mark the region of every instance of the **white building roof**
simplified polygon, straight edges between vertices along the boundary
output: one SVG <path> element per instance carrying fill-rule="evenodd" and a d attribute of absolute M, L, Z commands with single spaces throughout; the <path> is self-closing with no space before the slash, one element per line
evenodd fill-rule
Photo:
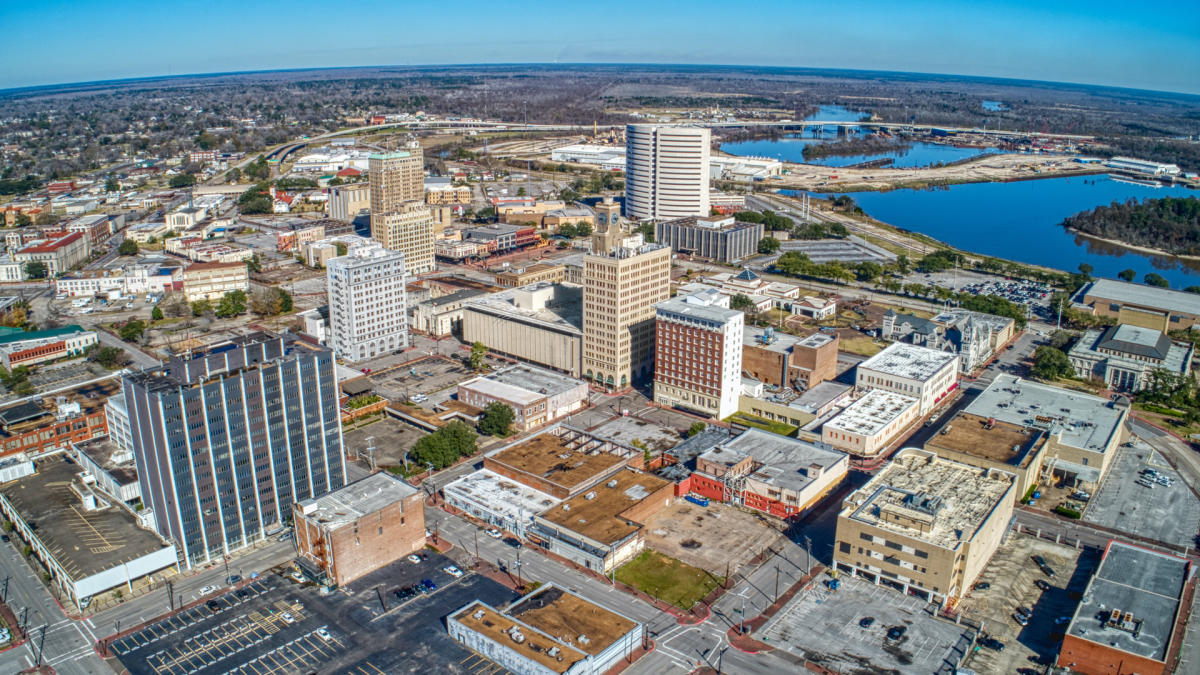
<path fill-rule="evenodd" d="M 847 407 L 837 416 L 825 423 L 826 427 L 864 436 L 874 436 L 919 402 L 916 398 L 884 390 L 874 389 Z"/>
<path fill-rule="evenodd" d="M 1047 428 L 1063 445 L 1104 453 L 1113 434 L 1119 433 L 1126 409 L 1107 399 L 1029 381 L 1007 374 L 1002 374 L 966 408 L 965 412 L 1025 427 Z"/>
<path fill-rule="evenodd" d="M 954 354 L 919 346 L 902 343 L 894 343 L 858 366 L 858 372 L 869 370 L 885 374 L 923 382 L 927 381 L 940 372 L 952 361 L 957 358 Z"/>
<path fill-rule="evenodd" d="M 527 524 L 533 516 L 557 505 L 561 501 L 553 496 L 486 469 L 480 469 L 445 486 L 444 491 L 448 498 L 455 497 L 476 503 L 489 512 L 510 521 Z"/>
<path fill-rule="evenodd" d="M 304 517 L 310 518 L 333 529 L 352 522 L 365 515 L 375 512 L 417 493 L 417 489 L 387 472 L 378 472 L 320 497 L 299 502 Z"/>

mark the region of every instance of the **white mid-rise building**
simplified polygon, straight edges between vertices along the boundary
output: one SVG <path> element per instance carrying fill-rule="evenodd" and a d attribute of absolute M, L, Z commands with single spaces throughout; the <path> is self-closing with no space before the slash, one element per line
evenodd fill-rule
<path fill-rule="evenodd" d="M 625 215 L 632 220 L 653 220 L 710 215 L 709 190 L 711 133 L 709 129 L 698 127 L 636 124 L 626 126 L 626 164 Z"/>
<path fill-rule="evenodd" d="M 861 389 L 881 389 L 918 399 L 918 415 L 923 416 L 944 400 L 958 385 L 958 356 L 947 352 L 903 343 L 894 343 L 881 352 L 858 365 L 856 373 L 856 386 Z"/>
<path fill-rule="evenodd" d="M 353 248 L 347 255 L 330 259 L 327 263 L 327 275 L 330 327 L 328 345 L 343 359 L 358 361 L 408 347 L 408 340 L 405 255 L 375 245 Z"/>

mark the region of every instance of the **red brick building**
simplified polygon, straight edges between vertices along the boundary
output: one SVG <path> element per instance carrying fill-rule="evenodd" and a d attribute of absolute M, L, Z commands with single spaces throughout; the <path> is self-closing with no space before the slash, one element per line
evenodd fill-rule
<path fill-rule="evenodd" d="M 742 312 L 721 305 L 729 300 L 714 289 L 712 293 L 702 292 L 656 304 L 655 344 L 654 400 L 661 405 L 681 408 L 722 419 L 737 412 L 741 389 L 744 316 Z"/>
<path fill-rule="evenodd" d="M 104 408 L 108 397 L 120 392 L 120 379 L 113 378 L 79 387 L 73 390 L 40 400 L 36 399 L 15 404 L 0 410 L 0 456 L 22 453 L 33 455 L 52 450 L 69 449 L 71 443 L 79 443 L 109 433 Z"/>
<path fill-rule="evenodd" d="M 317 498 L 294 504 L 293 517 L 298 563 L 311 575 L 331 585 L 341 586 L 421 549 L 426 543 L 423 501 L 420 491 L 391 474 L 381 471 Z"/>

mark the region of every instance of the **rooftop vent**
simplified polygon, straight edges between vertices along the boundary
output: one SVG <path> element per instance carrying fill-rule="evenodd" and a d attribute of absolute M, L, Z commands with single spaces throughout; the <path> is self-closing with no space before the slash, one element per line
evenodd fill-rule
<path fill-rule="evenodd" d="M 472 614 L 473 618 L 477 620 L 481 619 L 485 616 L 485 612 L 481 609 Z"/>
<path fill-rule="evenodd" d="M 590 643 L 590 639 L 584 634 L 580 634 L 577 640 L 580 644 L 584 645 L 588 645 Z"/>
<path fill-rule="evenodd" d="M 605 484 L 609 488 L 613 488 L 617 487 L 618 483 L 617 479 L 612 479 Z"/>
<path fill-rule="evenodd" d="M 570 504 L 566 503 L 564 503 L 561 508 L 565 511 L 570 511 Z"/>
<path fill-rule="evenodd" d="M 596 495 L 597 494 L 593 491 L 589 491 L 585 496 L 586 501 L 587 500 L 591 500 L 595 499 Z"/>

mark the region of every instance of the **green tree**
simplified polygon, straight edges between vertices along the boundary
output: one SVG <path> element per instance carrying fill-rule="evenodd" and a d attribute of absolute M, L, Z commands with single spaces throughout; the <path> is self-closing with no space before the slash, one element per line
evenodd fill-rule
<path fill-rule="evenodd" d="M 137 243 L 132 239 L 124 239 L 117 249 L 118 254 L 122 256 L 131 256 L 136 255 L 139 249 Z"/>
<path fill-rule="evenodd" d="M 111 370 L 123 365 L 127 360 L 125 356 L 124 350 L 117 347 L 107 346 L 103 346 L 97 343 L 90 346 L 85 352 L 85 356 L 88 361 L 96 363 L 106 368 Z"/>
<path fill-rule="evenodd" d="M 172 176 L 169 180 L 168 185 L 173 188 L 177 188 L 194 186 L 197 183 L 195 174 L 183 173 Z"/>
<path fill-rule="evenodd" d="M 105 191 L 109 193 L 118 192 L 121 190 L 120 182 L 114 177 L 109 176 L 105 183 Z"/>
<path fill-rule="evenodd" d="M 516 196 L 521 197 L 526 196 L 527 193 L 525 187 L 519 187 L 517 191 Z"/>
<path fill-rule="evenodd" d="M 1196 294 L 1200 294 L 1200 286 L 1192 285 L 1194 286 L 1189 286 L 1183 289 L 1185 293 L 1186 292 Z"/>
<path fill-rule="evenodd" d="M 898 273 L 903 274 L 908 274 L 911 270 L 911 263 L 907 255 L 901 254 L 896 257 L 895 264 Z"/>
<path fill-rule="evenodd" d="M 1143 278 L 1143 282 L 1147 285 L 1158 287 L 1167 288 L 1169 287 L 1169 282 L 1162 276 L 1156 273 L 1148 273 Z"/>
<path fill-rule="evenodd" d="M 418 440 L 408 455 L 421 466 L 432 465 L 434 469 L 441 469 L 451 465 L 459 459 L 474 454 L 477 449 L 476 441 L 477 435 L 463 422 L 455 420 L 438 430 Z"/>
<path fill-rule="evenodd" d="M 592 225 L 585 223 L 581 223 L 576 226 L 576 237 L 587 237 L 591 235 L 593 231 Z"/>
<path fill-rule="evenodd" d="M 497 400 L 488 404 L 483 411 L 478 426 L 480 432 L 488 436 L 505 437 L 510 434 L 512 425 L 515 420 L 515 411 L 508 405 Z"/>
<path fill-rule="evenodd" d="M 860 281 L 869 282 L 882 276 L 884 272 L 882 265 L 869 261 L 863 261 L 856 265 L 854 271 L 856 279 Z"/>
<path fill-rule="evenodd" d="M 754 308 L 754 304 L 751 298 L 744 294 L 739 293 L 732 296 L 730 300 L 730 309 L 739 310 L 744 312 Z"/>
<path fill-rule="evenodd" d="M 284 314 L 288 314 L 292 312 L 294 308 L 294 304 L 292 296 L 282 289 L 277 289 L 280 299 L 280 312 Z"/>
<path fill-rule="evenodd" d="M 1044 379 L 1053 379 L 1057 377 L 1068 377 L 1074 374 L 1072 366 L 1067 356 L 1062 350 L 1045 345 L 1038 347 L 1034 355 L 1034 364 L 1032 372 L 1035 376 Z"/>
<path fill-rule="evenodd" d="M 634 232 L 642 235 L 645 242 L 648 243 L 655 243 L 655 227 L 653 223 L 644 223 L 634 227 Z"/>
<path fill-rule="evenodd" d="M 139 340 L 144 333 L 146 327 L 144 322 L 140 320 L 135 319 L 126 322 L 119 330 L 119 334 L 122 339 L 127 342 L 133 342 Z"/>
<path fill-rule="evenodd" d="M 261 262 L 258 253 L 254 253 L 246 262 L 247 268 L 249 273 L 262 273 Z"/>
<path fill-rule="evenodd" d="M 1085 276 L 1090 277 L 1095 268 L 1092 265 L 1087 263 L 1081 263 L 1078 267 L 1078 271 Z"/>
<path fill-rule="evenodd" d="M 1132 269 L 1126 269 L 1118 273 L 1118 277 L 1123 280 L 1129 282 L 1133 282 L 1136 276 L 1136 271 Z"/>
<path fill-rule="evenodd" d="M 572 239 L 578 236 L 578 232 L 577 228 L 574 224 L 568 223 L 560 226 L 557 231 L 558 235 L 571 239 Z"/>
<path fill-rule="evenodd" d="M 45 263 L 38 261 L 30 261 L 25 264 L 24 269 L 26 276 L 31 279 L 42 279 L 48 277 L 48 269 Z"/>
<path fill-rule="evenodd" d="M 764 237 L 758 242 L 757 249 L 759 254 L 771 254 L 777 252 L 780 248 L 781 245 L 778 239 L 771 237 Z"/>
<path fill-rule="evenodd" d="M 207 299 L 191 302 L 191 309 L 193 316 L 200 317 L 213 312 L 213 309 L 210 302 Z"/>
<path fill-rule="evenodd" d="M 245 313 L 247 309 L 247 297 L 244 291 L 236 290 L 225 293 L 215 310 L 216 316 L 220 318 L 230 318 Z"/>
<path fill-rule="evenodd" d="M 348 254 L 348 249 L 347 245 L 341 242 L 336 242 L 334 243 L 338 258 L 339 257 L 344 256 Z"/>
<path fill-rule="evenodd" d="M 152 320 L 156 321 L 160 321 L 164 319 L 164 315 L 160 307 L 156 306 L 152 309 L 151 316 Z"/>
<path fill-rule="evenodd" d="M 684 436 L 689 438 L 703 432 L 707 427 L 706 423 L 700 422 L 693 422 Z"/>
<path fill-rule="evenodd" d="M 485 359 L 488 349 L 482 342 L 476 341 L 471 345 L 470 354 L 468 358 L 468 364 L 475 372 L 479 372 L 483 370 L 485 365 Z"/>

